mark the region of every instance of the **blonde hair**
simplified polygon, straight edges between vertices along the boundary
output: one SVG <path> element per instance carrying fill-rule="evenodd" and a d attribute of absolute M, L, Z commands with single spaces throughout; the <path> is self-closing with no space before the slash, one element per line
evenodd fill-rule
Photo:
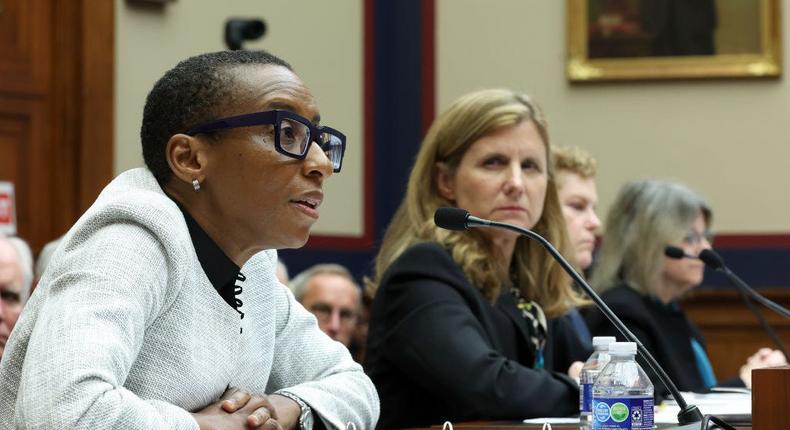
<path fill-rule="evenodd" d="M 440 229 L 433 222 L 434 211 L 440 207 L 453 206 L 454 202 L 440 196 L 436 176 L 437 163 L 442 162 L 447 166 L 450 174 L 454 174 L 463 156 L 471 145 L 479 139 L 496 131 L 526 121 L 533 121 L 542 137 L 548 158 L 550 149 L 545 119 L 541 111 L 528 96 L 504 89 L 491 89 L 470 93 L 460 98 L 434 121 L 421 146 L 409 178 L 406 195 L 387 230 L 375 263 L 374 281 L 368 281 L 369 292 L 373 293 L 390 265 L 408 248 L 419 242 L 430 241 L 443 245 L 470 280 L 492 302 L 499 296 L 502 286 L 510 284 L 509 274 L 502 271 L 496 264 L 499 259 L 490 241 L 478 231 L 459 232 Z M 518 237 L 510 269 L 524 297 L 538 302 L 549 316 L 563 315 L 570 307 L 584 302 L 571 287 L 570 280 L 560 267 L 539 244 L 524 237 Z M 545 237 L 561 250 L 567 249 L 568 243 L 550 158 L 547 163 L 548 179 L 543 212 L 533 230 Z"/>
<path fill-rule="evenodd" d="M 554 145 L 551 150 L 554 163 L 555 172 L 565 171 L 576 174 L 584 178 L 591 178 L 595 176 L 597 172 L 597 163 L 590 153 L 576 146 L 566 146 Z"/>
<path fill-rule="evenodd" d="M 597 291 L 602 292 L 624 283 L 643 295 L 654 295 L 659 284 L 664 261 L 664 250 L 668 244 L 679 241 L 685 236 L 696 217 L 702 214 L 708 227 L 712 221 L 712 213 L 705 201 L 697 194 L 682 184 L 655 180 L 644 180 L 627 183 L 620 191 L 608 213 L 602 246 L 599 254 L 598 265 L 592 276 L 591 283 Z"/>

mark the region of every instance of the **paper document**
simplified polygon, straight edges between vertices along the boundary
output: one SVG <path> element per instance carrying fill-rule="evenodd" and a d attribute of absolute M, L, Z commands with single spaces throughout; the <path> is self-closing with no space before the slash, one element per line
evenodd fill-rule
<path fill-rule="evenodd" d="M 559 417 L 561 418 L 553 417 L 548 417 L 544 418 L 535 418 L 522 420 L 524 424 L 542 424 L 546 423 L 551 424 L 579 424 L 579 417 Z"/>
<path fill-rule="evenodd" d="M 745 391 L 743 392 L 717 392 L 705 394 L 686 392 L 682 393 L 687 403 L 696 405 L 703 415 L 728 416 L 751 416 L 751 392 Z M 654 424 L 678 424 L 677 417 L 680 410 L 675 400 L 666 400 L 655 409 Z M 522 420 L 526 424 L 579 424 L 579 417 L 566 417 L 562 418 L 535 418 Z"/>
<path fill-rule="evenodd" d="M 712 393 L 704 394 L 685 392 L 682 394 L 688 404 L 692 404 L 697 406 L 703 415 L 728 416 L 736 415 L 743 416 L 751 416 L 751 393 Z M 656 409 L 654 420 L 656 424 L 663 423 L 677 423 L 677 415 L 680 409 L 674 400 L 663 401 Z"/>

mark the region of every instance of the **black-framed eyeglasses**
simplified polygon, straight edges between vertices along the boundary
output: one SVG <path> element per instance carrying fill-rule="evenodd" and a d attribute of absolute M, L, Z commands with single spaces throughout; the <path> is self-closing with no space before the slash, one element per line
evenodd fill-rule
<path fill-rule="evenodd" d="M 324 303 L 316 303 L 310 307 L 310 311 L 316 316 L 317 320 L 325 323 L 331 320 L 333 312 L 337 309 L 339 318 L 341 324 L 351 324 L 356 320 L 357 314 L 354 310 L 343 308 L 336 308 Z"/>
<path fill-rule="evenodd" d="M 215 120 L 192 128 L 185 133 L 191 136 L 226 129 L 262 125 L 273 125 L 273 130 L 275 149 L 282 154 L 302 161 L 306 156 L 312 142 L 316 142 L 332 163 L 334 172 L 340 172 L 346 145 L 346 136 L 338 130 L 324 126 L 316 126 L 307 119 L 289 111 L 276 110 L 252 113 Z"/>
<path fill-rule="evenodd" d="M 696 245 L 700 244 L 704 239 L 709 243 L 713 243 L 713 235 L 708 229 L 701 233 L 693 230 L 692 230 L 686 234 L 683 239 L 684 243 L 691 245 Z"/>

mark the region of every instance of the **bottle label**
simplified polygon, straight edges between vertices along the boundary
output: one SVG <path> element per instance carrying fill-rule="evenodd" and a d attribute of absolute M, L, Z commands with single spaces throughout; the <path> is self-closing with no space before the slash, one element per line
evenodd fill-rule
<path fill-rule="evenodd" d="M 592 389 L 593 383 L 586 383 L 581 385 L 581 393 L 580 412 L 591 412 L 592 396 Z"/>
<path fill-rule="evenodd" d="M 654 401 L 653 397 L 597 397 L 592 399 L 592 404 L 593 430 L 652 430 L 654 421 Z"/>

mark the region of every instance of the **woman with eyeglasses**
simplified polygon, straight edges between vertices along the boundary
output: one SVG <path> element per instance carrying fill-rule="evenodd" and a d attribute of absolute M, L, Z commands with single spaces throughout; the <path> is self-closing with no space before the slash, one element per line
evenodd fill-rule
<path fill-rule="evenodd" d="M 567 250 L 565 227 L 556 191 L 545 119 L 535 103 L 526 95 L 505 89 L 477 91 L 461 97 L 435 120 L 421 146 L 410 176 L 405 198 L 388 229 L 376 261 L 376 276 L 370 288 L 376 290 L 370 313 L 366 369 L 380 393 L 382 413 L 378 429 L 412 427 L 454 421 L 518 419 L 578 414 L 578 372 L 588 353 L 566 319 L 557 317 L 581 301 L 561 267 L 536 243 L 512 232 L 493 229 L 449 231 L 438 228 L 432 219 L 437 208 L 451 206 L 466 209 L 476 216 L 514 224 L 537 231 L 562 250 Z"/>
<path fill-rule="evenodd" d="M 591 283 L 610 307 L 653 355 L 681 391 L 704 392 L 717 385 L 751 385 L 751 368 L 784 364 L 782 353 L 765 348 L 753 355 L 741 369 L 739 377 L 719 384 L 713 372 L 701 333 L 687 317 L 680 304 L 684 295 L 703 281 L 704 263 L 695 257 L 703 250 L 711 247 L 710 228 L 713 213 L 701 197 L 682 184 L 655 180 L 629 182 L 620 191 L 608 213 L 602 245 Z M 625 340 L 598 309 L 588 309 L 586 319 L 592 334 L 613 336 Z M 656 396 L 663 399 L 669 392 L 643 360 L 641 364 L 654 384 Z M 667 245 L 679 248 L 691 258 L 676 259 L 664 256 Z"/>
<path fill-rule="evenodd" d="M 372 429 L 378 417 L 378 399 L 372 383 L 342 345 L 323 334 L 313 318 L 276 279 L 276 249 L 302 247 L 319 215 L 324 182 L 341 167 L 346 138 L 336 130 L 318 125 L 319 112 L 313 95 L 286 62 L 266 52 L 228 51 L 192 56 L 164 74 L 149 93 L 144 111 L 141 135 L 146 168 L 132 169 L 115 178 L 64 238 L 9 341 L 0 369 L 0 428 L 239 429 L 345 429 L 348 422 L 360 429 Z"/>

